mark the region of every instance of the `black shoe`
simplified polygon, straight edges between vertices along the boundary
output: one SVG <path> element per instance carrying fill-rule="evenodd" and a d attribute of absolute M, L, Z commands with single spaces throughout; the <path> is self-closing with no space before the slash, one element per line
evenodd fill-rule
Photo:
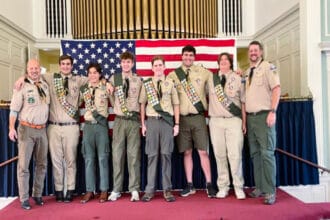
<path fill-rule="evenodd" d="M 74 190 L 67 190 L 66 195 L 64 199 L 65 204 L 66 203 L 68 203 L 72 202 L 73 198 L 73 196 Z"/>
<path fill-rule="evenodd" d="M 212 183 L 207 183 L 206 188 L 207 194 L 209 198 L 215 198 L 216 196 L 217 191 L 213 188 Z"/>
<path fill-rule="evenodd" d="M 195 188 L 194 188 L 192 183 L 188 183 L 185 189 L 182 190 L 180 194 L 182 197 L 186 197 L 192 194 L 195 194 L 196 192 Z"/>
<path fill-rule="evenodd" d="M 26 210 L 30 210 L 31 208 L 31 207 L 28 200 L 26 200 L 21 203 L 21 207 Z"/>
<path fill-rule="evenodd" d="M 43 206 L 44 204 L 44 203 L 42 199 L 42 197 L 32 197 L 36 204 L 40 206 Z"/>
<path fill-rule="evenodd" d="M 55 191 L 55 195 L 57 203 L 58 202 L 63 202 L 64 200 L 64 198 L 63 191 Z"/>

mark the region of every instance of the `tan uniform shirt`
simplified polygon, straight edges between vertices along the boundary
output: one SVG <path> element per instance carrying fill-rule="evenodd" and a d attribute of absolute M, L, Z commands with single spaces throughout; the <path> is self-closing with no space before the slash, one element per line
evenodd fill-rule
<path fill-rule="evenodd" d="M 194 65 L 189 68 L 190 69 L 189 78 L 199 97 L 203 105 L 205 110 L 207 109 L 206 92 L 206 86 L 207 82 L 212 74 L 210 71 L 200 66 Z M 176 74 L 175 71 L 171 71 L 167 77 L 167 78 L 173 81 L 177 89 L 179 97 L 180 103 L 180 114 L 182 115 L 193 114 L 197 114 L 198 112 L 197 110 L 191 102 L 188 97 L 181 84 L 179 79 Z M 183 66 L 182 67 L 183 71 L 186 73 L 187 68 Z"/>
<path fill-rule="evenodd" d="M 170 113 L 172 115 L 174 115 L 173 109 L 173 105 L 178 105 L 180 104 L 178 96 L 177 90 L 176 90 L 173 82 L 163 77 L 160 84 L 162 93 L 162 97 L 160 100 L 160 105 L 163 111 Z M 152 105 L 148 103 L 146 107 L 146 115 L 149 116 L 160 116 L 155 110 Z M 145 86 L 143 85 L 141 89 L 141 93 L 140 95 L 139 102 L 144 104 L 148 102 Z M 157 78 L 153 77 L 152 80 L 155 88 L 157 91 Z"/>
<path fill-rule="evenodd" d="M 250 85 L 249 78 L 250 68 L 245 72 L 246 80 L 246 112 L 258 112 L 262 110 L 271 110 L 271 99 L 272 89 L 280 85 L 280 81 L 278 73 L 276 71 L 276 67 L 272 64 L 266 61 L 259 61 L 256 66 L 252 79 L 251 83 Z"/>
<path fill-rule="evenodd" d="M 140 92 L 142 84 L 141 78 L 135 74 L 132 74 L 134 75 L 129 76 L 129 85 L 128 96 L 126 102 L 128 110 L 131 111 L 140 112 L 139 97 Z M 114 113 L 117 115 L 124 116 L 124 114 L 121 109 L 121 106 L 118 98 L 115 94 L 115 90 L 114 92 L 111 101 L 112 107 L 113 105 Z M 112 75 L 110 79 L 110 83 L 114 86 L 114 76 Z M 125 78 L 123 74 L 122 75 L 123 83 L 124 86 L 125 82 Z"/>
<path fill-rule="evenodd" d="M 228 99 L 233 102 L 238 106 L 241 107 L 241 103 L 245 103 L 245 98 L 244 85 L 241 81 L 241 77 L 234 72 L 231 71 L 231 72 L 224 74 L 226 78 L 226 82 L 225 86 L 224 91 Z M 213 80 L 213 76 L 212 76 L 208 83 L 209 91 L 209 109 L 208 113 L 210 116 L 217 117 L 233 117 L 233 116 L 219 101 L 215 92 L 214 84 Z M 219 76 L 223 75 L 221 74 L 219 70 Z"/>
<path fill-rule="evenodd" d="M 54 74 L 46 74 L 42 76 L 48 84 L 50 89 L 50 107 L 49 120 L 53 122 L 59 122 L 63 123 L 70 122 L 77 122 L 73 118 L 68 115 L 67 114 L 63 109 L 57 97 L 54 84 Z M 69 77 L 68 81 L 69 89 L 68 94 L 66 97 L 67 102 L 71 104 L 73 106 L 78 108 L 79 104 L 79 101 L 80 87 L 88 82 L 88 78 L 87 77 L 70 74 L 68 77 Z M 63 75 L 62 73 L 62 77 L 66 77 Z"/>
<path fill-rule="evenodd" d="M 23 88 L 19 90 L 14 90 L 13 95 L 11 102 L 10 110 L 17 112 L 19 112 L 19 120 L 27 122 L 36 125 L 42 125 L 46 123 L 48 119 L 50 98 L 49 93 L 49 88 L 46 82 L 40 79 L 41 84 L 41 88 L 42 88 L 46 95 L 45 99 L 40 98 L 37 87 L 33 83 L 30 79 L 30 83 L 24 83 Z"/>
<path fill-rule="evenodd" d="M 100 84 L 96 87 L 95 86 L 94 101 L 94 105 L 96 109 L 99 114 L 106 118 L 108 117 L 108 111 L 109 95 L 104 84 L 103 86 L 102 83 L 98 83 Z M 95 119 L 93 116 L 91 111 L 87 109 L 84 115 L 84 119 L 87 121 L 95 121 Z M 89 83 L 88 87 L 90 91 L 91 94 L 93 94 L 93 88 Z"/>

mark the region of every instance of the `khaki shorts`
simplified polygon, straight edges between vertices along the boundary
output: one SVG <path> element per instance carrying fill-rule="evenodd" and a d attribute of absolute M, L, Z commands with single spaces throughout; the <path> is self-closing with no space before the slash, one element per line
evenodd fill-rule
<path fill-rule="evenodd" d="M 180 116 L 180 121 L 179 134 L 177 138 L 178 149 L 180 153 L 193 148 L 193 147 L 199 150 L 207 150 L 209 146 L 209 137 L 205 119 L 206 118 L 202 115 L 194 115 L 190 116 Z"/>

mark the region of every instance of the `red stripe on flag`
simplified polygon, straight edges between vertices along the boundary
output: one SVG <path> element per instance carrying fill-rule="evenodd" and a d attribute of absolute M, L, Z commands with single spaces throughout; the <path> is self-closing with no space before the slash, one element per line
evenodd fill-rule
<path fill-rule="evenodd" d="M 218 56 L 220 55 L 206 54 L 196 54 L 195 59 L 197 61 L 201 60 L 206 61 L 212 61 L 217 62 Z M 175 54 L 171 55 L 161 55 L 165 60 L 165 64 L 166 62 L 175 61 L 181 61 L 182 59 L 182 55 L 180 54 Z M 152 58 L 157 54 L 153 55 L 137 54 L 136 57 L 136 62 L 151 62 Z"/>
<path fill-rule="evenodd" d="M 153 76 L 153 74 L 152 70 L 148 69 L 141 69 L 137 71 L 137 74 L 142 77 L 149 77 Z M 174 69 L 166 69 L 165 71 L 165 75 L 168 75 L 170 72 L 176 70 Z M 214 73 L 217 72 L 218 69 L 214 68 L 209 68 L 211 69 L 207 69 Z"/>
<path fill-rule="evenodd" d="M 215 40 L 203 39 L 185 39 L 183 40 L 137 40 L 136 43 L 136 47 L 183 47 L 189 44 L 196 47 L 199 46 L 224 47 L 234 47 L 235 45 L 235 39 L 221 40 L 213 39 Z"/>

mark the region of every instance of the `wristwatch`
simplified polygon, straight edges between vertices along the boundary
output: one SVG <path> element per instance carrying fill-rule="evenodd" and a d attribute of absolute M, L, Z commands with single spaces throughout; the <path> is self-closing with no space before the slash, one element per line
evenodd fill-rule
<path fill-rule="evenodd" d="M 274 108 L 270 110 L 272 113 L 276 113 L 276 108 L 275 110 Z"/>

